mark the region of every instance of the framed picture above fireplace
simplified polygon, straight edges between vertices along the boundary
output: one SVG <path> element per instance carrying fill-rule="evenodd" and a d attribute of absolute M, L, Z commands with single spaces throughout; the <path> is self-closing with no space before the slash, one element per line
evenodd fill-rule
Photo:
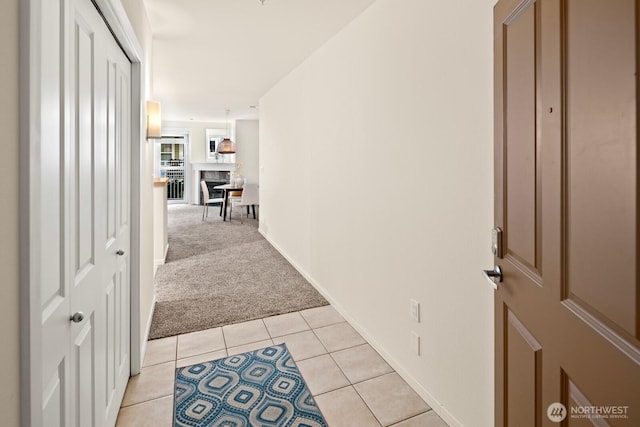
<path fill-rule="evenodd" d="M 207 162 L 224 163 L 235 163 L 235 154 L 220 154 L 216 152 L 219 143 L 225 138 L 227 133 L 225 129 L 205 129 L 205 149 L 207 153 Z"/>
<path fill-rule="evenodd" d="M 216 151 L 218 144 L 222 141 L 223 137 L 219 136 L 212 136 L 208 138 L 209 147 L 208 145 L 209 155 L 211 156 L 215 156 Z"/>

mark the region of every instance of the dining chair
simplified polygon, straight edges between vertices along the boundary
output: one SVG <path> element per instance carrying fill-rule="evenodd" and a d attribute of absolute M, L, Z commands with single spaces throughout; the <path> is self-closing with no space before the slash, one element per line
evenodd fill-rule
<path fill-rule="evenodd" d="M 237 202 L 241 200 L 242 190 L 228 189 L 227 203 L 224 208 L 229 212 L 231 207 L 232 202 L 236 201 Z M 230 183 L 234 184 L 234 188 L 242 189 L 244 186 L 245 181 L 246 183 L 246 178 L 241 180 L 237 178 L 232 178 Z"/>
<path fill-rule="evenodd" d="M 240 200 L 236 200 L 232 201 L 229 214 L 229 220 L 231 223 L 231 216 L 233 207 L 240 207 L 240 219 L 242 224 L 243 216 L 243 207 L 247 207 L 247 218 L 249 213 L 248 208 L 252 207 L 255 220 L 256 216 L 256 206 L 259 206 L 259 197 L 258 184 L 249 184 L 245 183 L 243 187 L 243 191 Z"/>
<path fill-rule="evenodd" d="M 224 198 L 210 198 L 209 191 L 206 182 L 202 179 L 201 185 L 203 196 L 203 200 L 204 204 L 203 208 L 202 221 L 204 221 L 205 217 L 208 217 L 208 206 L 217 203 L 221 204 L 220 205 L 220 215 L 222 212 L 224 202 Z"/>

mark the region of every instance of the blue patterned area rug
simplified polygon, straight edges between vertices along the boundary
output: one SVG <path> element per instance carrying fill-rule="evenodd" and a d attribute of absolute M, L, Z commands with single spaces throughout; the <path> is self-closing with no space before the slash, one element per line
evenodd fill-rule
<path fill-rule="evenodd" d="M 174 426 L 223 427 L 328 427 L 309 390 L 288 351 L 285 345 L 281 344 L 251 352 L 177 369 L 176 373 Z"/>

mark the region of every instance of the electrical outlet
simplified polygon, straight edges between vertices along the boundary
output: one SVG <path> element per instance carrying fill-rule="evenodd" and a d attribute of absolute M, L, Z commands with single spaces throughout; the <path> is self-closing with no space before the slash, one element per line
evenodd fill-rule
<path fill-rule="evenodd" d="M 421 356 L 420 341 L 420 336 L 415 332 L 411 332 L 411 343 L 413 350 L 417 356 Z"/>
<path fill-rule="evenodd" d="M 420 321 L 420 303 L 415 300 L 411 299 L 410 302 L 410 315 L 412 319 L 419 323 Z"/>

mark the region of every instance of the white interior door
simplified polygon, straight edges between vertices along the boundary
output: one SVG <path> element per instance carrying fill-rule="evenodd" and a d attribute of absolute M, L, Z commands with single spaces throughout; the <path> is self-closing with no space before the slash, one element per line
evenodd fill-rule
<path fill-rule="evenodd" d="M 49 141 L 42 138 L 40 193 L 41 248 L 40 261 L 43 266 L 41 285 L 42 327 L 41 357 L 42 405 L 42 426 L 114 426 L 130 371 L 130 271 L 129 260 L 130 238 L 130 158 L 131 64 L 121 50 L 90 0 L 61 0 L 43 3 L 42 58 L 42 133 L 52 136 L 57 145 L 45 149 Z M 53 50 L 47 50 L 47 44 L 55 45 Z M 49 99 L 51 109 L 45 105 Z"/>

